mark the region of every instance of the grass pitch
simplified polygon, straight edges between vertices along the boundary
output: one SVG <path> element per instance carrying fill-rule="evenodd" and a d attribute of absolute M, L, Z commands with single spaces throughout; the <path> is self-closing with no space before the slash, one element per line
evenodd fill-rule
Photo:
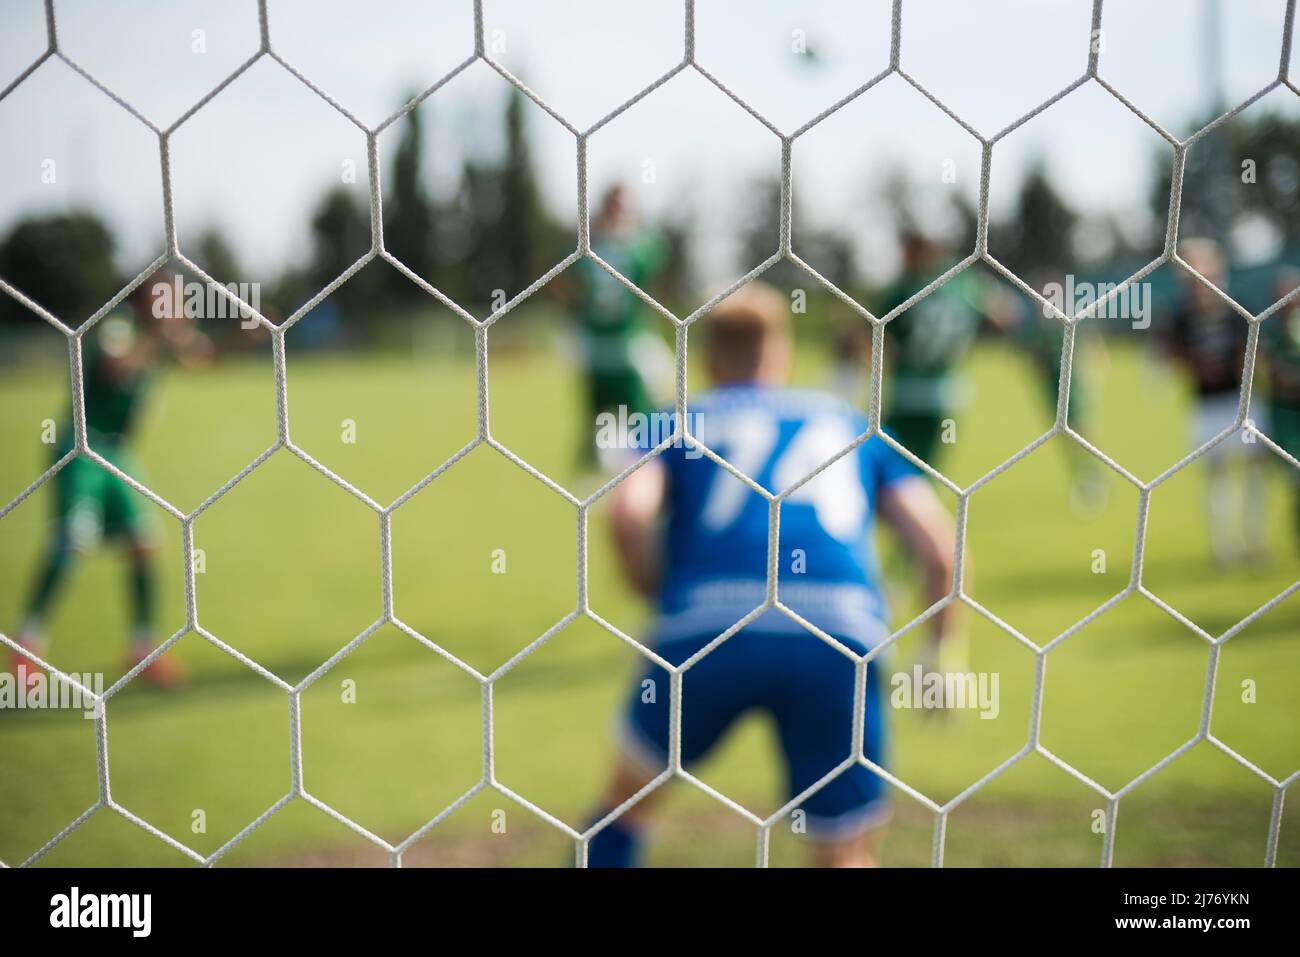
<path fill-rule="evenodd" d="M 198 617 L 207 630 L 292 684 L 309 674 L 381 615 L 378 516 L 303 462 L 281 450 L 196 521 Z M 480 447 L 395 512 L 392 542 L 396 615 L 482 672 L 496 668 L 571 611 L 575 601 L 575 511 L 504 457 Z M 393 843 L 430 821 L 481 778 L 481 689 L 470 677 L 392 626 L 383 626 L 302 694 L 303 775 L 307 791 Z M 180 694 L 130 686 L 108 706 L 112 797 L 131 811 L 205 855 L 217 849 L 290 790 L 288 701 L 282 692 L 192 633 L 176 649 L 193 680 Z M 1153 604 L 1136 596 L 1121 602 L 1048 654 L 1041 741 L 1091 779 L 1116 790 L 1196 734 L 1207 676 L 1208 644 Z M 1128 583 L 1137 517 L 1137 491 L 1114 475 L 1105 509 L 1083 518 L 1069 506 L 1069 447 L 1058 437 L 974 493 L 969 512 L 970 593 L 989 610 L 1041 645 L 1098 607 Z M 298 356 L 289 351 L 291 435 L 307 451 L 381 503 L 390 502 L 474 436 L 473 359 L 448 355 Z M 569 824 L 583 826 L 611 758 L 614 715 L 637 662 L 628 646 L 581 618 L 518 665 L 494 690 L 498 779 Z M 150 486 L 184 510 L 194 507 L 274 441 L 273 385 L 269 361 L 165 373 L 136 447 Z M 1119 806 L 1116 864 L 1262 864 L 1271 804 L 1265 783 L 1204 742 L 1138 786 Z M 1268 493 L 1271 562 L 1266 570 L 1217 572 L 1206 558 L 1202 466 L 1193 465 L 1156 489 L 1150 508 L 1143 581 L 1158 597 L 1217 635 L 1300 578 L 1286 475 L 1273 468 Z M 1097 794 L 1032 753 L 961 804 L 947 823 L 947 864 L 1092 865 L 1100 858 Z M 942 721 L 915 711 L 893 711 L 893 768 L 905 781 L 937 801 L 952 799 L 1019 751 L 1028 736 L 1034 659 L 1024 644 L 968 611 L 971 669 L 1000 674 L 1001 707 L 995 720 L 964 711 Z M 94 724 L 77 712 L 0 713 L 0 861 L 19 864 L 97 800 Z M 1220 651 L 1212 733 L 1278 780 L 1300 769 L 1300 599 L 1288 600 L 1239 632 Z M 555 350 L 517 349 L 491 355 L 492 433 L 518 454 L 582 495 L 596 486 L 577 472 L 579 380 Z M 1153 478 L 1186 452 L 1187 401 L 1178 383 L 1128 347 L 1087 360 L 1097 407 L 1089 438 L 1143 480 Z M 970 362 L 971 396 L 941 469 L 965 486 L 1050 426 L 1048 404 L 1023 355 L 988 344 Z M 460 806 L 407 853 L 407 865 L 555 865 L 572 859 L 567 837 L 490 789 Z M 78 565 L 50 625 L 55 665 L 119 677 L 127 625 L 123 558 L 105 549 Z M 41 365 L 5 370 L 0 387 L 0 499 L 7 501 L 43 470 L 42 419 L 62 420 L 67 369 Z M 387 864 L 382 850 L 301 800 L 290 803 L 222 859 L 227 864 Z M 669 803 L 650 858 L 656 864 L 749 864 L 755 832 L 744 819 L 702 793 L 679 785 Z M 770 727 L 752 718 L 698 772 L 704 780 L 761 815 L 784 803 Z M 101 810 L 42 860 L 49 865 L 180 864 L 185 858 L 118 815 Z M 45 487 L 0 522 L 0 627 L 14 628 L 47 527 L 51 492 Z M 590 516 L 589 573 L 592 608 L 635 636 L 647 613 L 617 580 L 600 505 Z M 179 527 L 158 511 L 161 631 L 170 635 L 184 619 Z M 928 864 L 933 816 L 901 793 L 884 863 Z M 888 558 L 897 625 L 918 612 L 904 561 Z M 1279 864 L 1300 864 L 1300 815 L 1284 814 Z M 772 863 L 798 863 L 799 843 L 781 823 L 773 829 Z M 917 658 L 918 636 L 904 637 L 890 660 L 901 669 Z M 801 356 L 801 378 L 816 381 L 818 361 Z"/>

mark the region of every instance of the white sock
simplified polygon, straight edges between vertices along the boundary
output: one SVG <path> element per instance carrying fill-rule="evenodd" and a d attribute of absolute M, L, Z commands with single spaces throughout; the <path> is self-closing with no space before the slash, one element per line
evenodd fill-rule
<path fill-rule="evenodd" d="M 36 616 L 27 616 L 21 625 L 17 634 L 17 641 L 22 644 L 39 646 L 43 644 L 43 629 L 41 621 Z"/>

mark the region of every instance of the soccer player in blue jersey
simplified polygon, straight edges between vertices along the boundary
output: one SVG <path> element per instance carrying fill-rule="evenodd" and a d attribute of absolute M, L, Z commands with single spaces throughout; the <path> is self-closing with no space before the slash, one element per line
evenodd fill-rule
<path fill-rule="evenodd" d="M 658 606 L 648 643 L 673 666 L 682 663 L 764 602 L 768 559 L 768 504 L 751 489 L 685 443 L 670 448 L 625 479 L 612 493 L 611 522 L 617 553 L 628 579 Z M 840 458 L 789 496 L 780 508 L 779 597 L 790 609 L 860 656 L 889 634 L 871 533 L 878 513 L 919 560 L 928 603 L 950 592 L 953 555 L 952 521 L 925 477 L 877 436 Z M 851 755 L 854 721 L 863 722 L 865 757 L 885 765 L 885 718 L 877 661 L 869 664 L 864 711 L 854 712 L 854 661 L 776 609 L 767 610 L 684 672 L 680 756 L 688 768 L 712 749 L 738 717 L 753 710 L 767 711 L 777 726 L 790 799 L 800 795 Z M 809 474 L 868 430 L 866 418 L 830 394 L 785 388 L 792 352 L 786 301 L 775 289 L 753 282 L 721 303 L 699 326 L 714 389 L 691 402 L 693 432 L 708 446 L 768 490 L 780 491 Z M 801 802 L 815 865 L 868 867 L 876 862 L 879 834 L 889 808 L 884 781 L 855 763 Z M 669 674 L 652 664 L 629 696 L 618 762 L 597 821 L 637 793 L 668 765 L 671 704 Z M 637 864 L 645 832 L 664 789 L 659 787 L 601 830 L 588 844 L 588 866 L 631 866 Z M 947 606 L 930 619 L 934 640 L 943 637 L 950 617 Z"/>

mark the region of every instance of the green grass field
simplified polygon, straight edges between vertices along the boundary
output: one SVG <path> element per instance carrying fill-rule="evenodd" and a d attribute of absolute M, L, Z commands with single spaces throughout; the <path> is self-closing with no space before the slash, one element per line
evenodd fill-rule
<path fill-rule="evenodd" d="M 195 527 L 205 566 L 197 581 L 198 618 L 209 631 L 291 683 L 300 680 L 381 615 L 378 517 L 302 461 L 281 450 L 202 515 Z M 498 454 L 480 447 L 395 512 L 392 540 L 396 615 L 481 671 L 495 668 L 563 617 L 575 604 L 574 509 Z M 480 780 L 480 689 L 474 680 L 393 627 L 384 626 L 302 695 L 305 788 L 385 839 L 398 842 Z M 129 687 L 108 706 L 112 797 L 202 854 L 214 851 L 290 789 L 287 696 L 192 633 L 176 650 L 193 681 L 179 694 Z M 1124 600 L 1048 655 L 1042 743 L 1105 786 L 1118 788 L 1197 733 L 1209 647 L 1149 601 Z M 1069 509 L 1068 452 L 1057 438 L 974 494 L 970 507 L 971 594 L 1034 641 L 1045 642 L 1126 586 L 1133 547 L 1137 493 L 1116 476 L 1105 511 L 1085 519 Z M 289 353 L 291 435 L 303 448 L 383 503 L 393 499 L 474 435 L 473 359 L 445 357 L 299 357 Z M 637 661 L 626 644 L 580 619 L 505 676 L 495 690 L 497 777 L 568 824 L 583 825 L 611 757 L 614 713 Z M 1258 777 L 1203 742 L 1140 786 L 1120 804 L 1115 863 L 1259 865 L 1264 858 L 1272 792 Z M 165 374 L 137 447 L 151 486 L 184 510 L 195 506 L 273 441 L 273 385 L 269 361 Z M 1156 594 L 1216 635 L 1300 578 L 1286 477 L 1274 468 L 1268 495 L 1271 564 L 1267 571 L 1216 571 L 1207 560 L 1200 465 L 1178 474 L 1152 496 L 1144 581 Z M 1092 824 L 1102 799 L 1042 758 L 1030 755 L 958 807 L 948 823 L 946 864 L 1094 865 L 1102 843 Z M 899 776 L 935 800 L 948 800 L 1019 750 L 1028 736 L 1033 655 L 1010 636 L 968 612 L 972 669 L 1000 674 L 1001 708 L 995 721 L 964 711 L 945 722 L 895 710 L 893 765 Z M 0 713 L 0 860 L 22 861 L 96 800 L 95 724 L 74 711 Z M 1279 780 L 1300 767 L 1300 599 L 1289 600 L 1246 628 L 1222 648 L 1212 718 L 1215 735 Z M 595 485 L 575 475 L 579 382 L 552 351 L 520 349 L 491 354 L 492 432 L 525 459 L 584 494 Z M 1145 480 L 1184 452 L 1187 403 L 1176 382 L 1124 347 L 1084 364 L 1096 377 L 1098 445 Z M 982 345 L 971 362 L 972 398 L 942 468 L 966 484 L 1049 426 L 1042 390 L 1019 353 Z M 405 855 L 408 865 L 561 864 L 571 859 L 568 838 L 490 789 L 466 802 Z M 55 665 L 119 677 L 127 625 L 123 558 L 105 549 L 79 565 L 50 625 Z M 41 420 L 62 418 L 67 370 L 38 364 L 4 369 L 0 382 L 0 500 L 8 501 L 44 468 Z M 294 801 L 224 857 L 223 864 L 387 864 L 386 853 L 303 801 Z M 754 829 L 700 791 L 677 787 L 650 857 L 657 864 L 750 864 Z M 784 803 L 768 725 L 753 718 L 699 772 L 703 779 L 762 815 Z M 48 865 L 177 865 L 186 859 L 113 812 L 100 811 L 42 860 Z M 48 520 L 50 490 L 45 487 L 0 522 L 0 628 L 15 628 Z M 593 609 L 634 635 L 647 612 L 618 581 L 599 506 L 591 517 L 589 574 Z M 932 816 L 901 793 L 884 863 L 928 864 Z M 179 527 L 158 513 L 162 620 L 168 635 L 184 618 Z M 1300 864 L 1300 811 L 1293 801 L 1282 826 L 1279 864 Z M 916 613 L 904 562 L 890 558 L 897 624 Z M 773 830 L 772 863 L 799 863 L 799 841 L 780 823 Z M 910 668 L 920 640 L 908 635 L 893 652 L 893 665 Z M 803 357 L 802 378 L 817 379 L 817 361 Z M 355 423 L 356 443 L 343 442 L 344 419 Z M 497 549 L 506 556 L 506 574 L 491 571 Z"/>

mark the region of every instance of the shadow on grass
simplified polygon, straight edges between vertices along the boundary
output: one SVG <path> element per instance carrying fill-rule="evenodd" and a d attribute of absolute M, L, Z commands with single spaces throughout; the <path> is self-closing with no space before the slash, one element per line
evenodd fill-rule
<path fill-rule="evenodd" d="M 959 809 L 950 821 L 945 853 L 945 866 L 1093 867 L 1101 862 L 1101 837 L 1078 823 L 1089 820 L 1090 805 L 1073 802 L 1001 802 L 972 800 Z M 1224 820 L 1232 821 L 1232 832 L 1260 850 L 1262 865 L 1262 839 L 1253 809 L 1239 802 L 1219 800 L 1186 807 L 1169 807 L 1162 815 L 1161 834 L 1150 833 L 1133 826 L 1117 833 L 1126 866 L 1182 867 L 1223 865 Z M 516 842 L 509 844 L 490 834 L 438 827 L 404 856 L 403 866 L 493 867 L 498 866 L 567 866 L 569 859 L 555 857 L 555 841 L 546 839 L 548 824 L 529 818 L 518 830 Z M 735 845 L 753 840 L 753 828 L 730 811 L 719 808 L 694 813 L 674 824 L 672 838 L 664 841 L 655 856 L 662 866 L 714 866 Z M 884 840 L 881 861 L 885 867 L 928 867 L 933 816 L 910 801 L 900 801 Z M 253 862 L 258 866 L 352 867 L 366 864 L 361 849 L 318 848 Z M 792 842 L 777 853 L 775 834 L 770 866 L 800 866 L 804 861 L 803 849 Z"/>

